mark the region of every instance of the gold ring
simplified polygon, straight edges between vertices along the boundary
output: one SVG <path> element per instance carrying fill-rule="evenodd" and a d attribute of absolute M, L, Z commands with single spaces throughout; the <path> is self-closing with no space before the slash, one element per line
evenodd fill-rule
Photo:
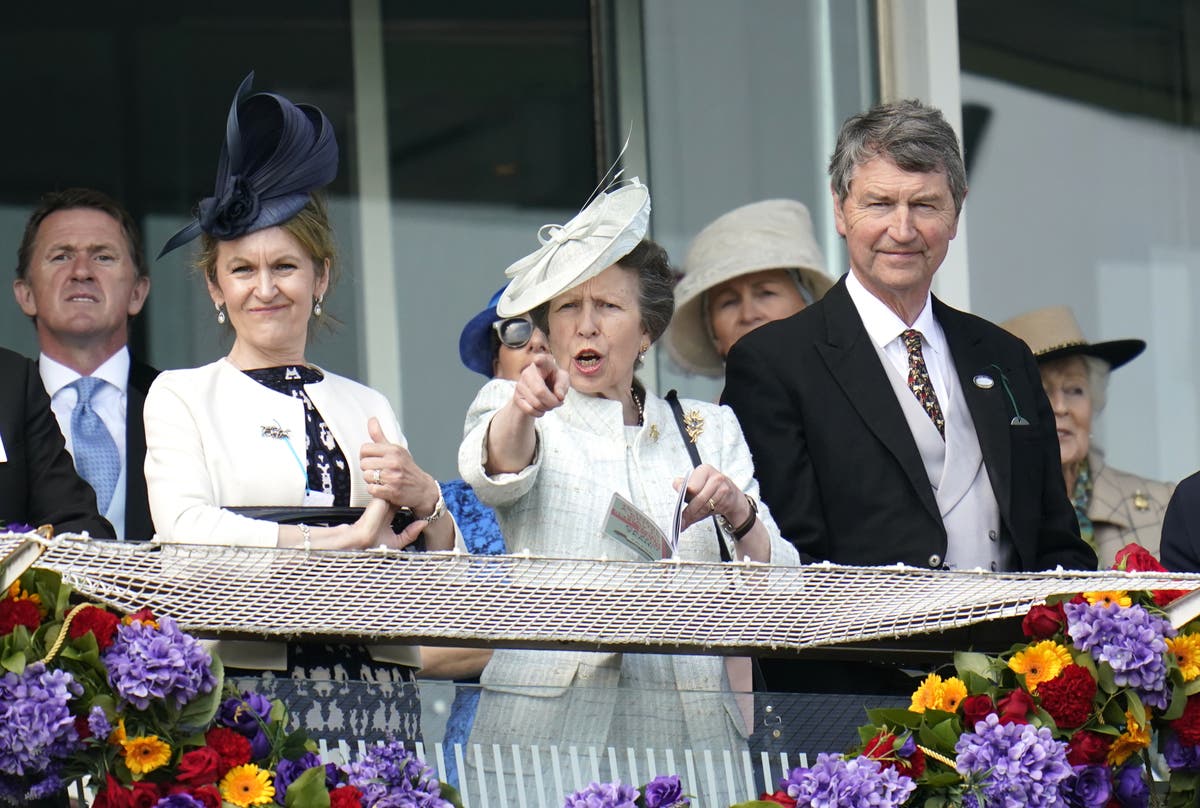
<path fill-rule="evenodd" d="M 381 469 L 374 469 L 374 485 L 381 485 Z"/>
<path fill-rule="evenodd" d="M 716 506 L 713 498 L 708 498 L 708 505 L 711 513 L 716 511 Z"/>

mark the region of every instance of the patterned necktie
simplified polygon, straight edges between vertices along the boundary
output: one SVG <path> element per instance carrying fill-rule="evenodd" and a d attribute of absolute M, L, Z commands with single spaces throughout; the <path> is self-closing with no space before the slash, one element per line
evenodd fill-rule
<path fill-rule="evenodd" d="M 116 445 L 110 433 L 92 406 L 91 400 L 96 390 L 106 382 L 96 377 L 82 377 L 70 385 L 77 390 L 78 399 L 71 417 L 71 428 L 75 464 L 79 473 L 92 487 L 96 494 L 99 512 L 106 513 L 120 475 L 120 456 Z"/>
<path fill-rule="evenodd" d="M 931 382 L 922 352 L 922 336 L 920 332 L 912 329 L 907 329 L 900 335 L 908 351 L 909 370 L 908 377 L 908 386 L 927 413 L 942 437 L 945 439 L 945 426 L 944 417 Z"/>

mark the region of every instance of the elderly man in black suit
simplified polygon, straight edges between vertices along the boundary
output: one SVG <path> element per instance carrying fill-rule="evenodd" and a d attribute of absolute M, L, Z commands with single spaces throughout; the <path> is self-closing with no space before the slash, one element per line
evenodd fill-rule
<path fill-rule="evenodd" d="M 97 511 L 95 495 L 89 485 L 78 476 L 50 408 L 50 404 L 34 364 L 26 358 L 6 349 L 0 349 L 0 375 L 5 381 L 0 387 L 0 532 L 12 524 L 53 525 L 57 532 L 89 532 L 94 538 L 114 538 L 112 527 Z"/>
<path fill-rule="evenodd" d="M 47 194 L 29 217 L 19 249 L 14 294 L 21 309 L 35 321 L 40 347 L 38 369 L 76 468 L 95 490 L 99 505 L 121 539 L 144 540 L 153 536 L 144 475 L 145 441 L 142 402 L 158 371 L 132 358 L 128 348 L 129 321 L 141 311 L 151 286 L 136 224 L 128 212 L 110 196 L 91 189 L 76 188 Z"/>
<path fill-rule="evenodd" d="M 790 318 L 765 325 L 741 339 L 728 354 L 723 400 L 735 410 L 754 456 L 757 479 L 782 531 L 806 559 L 858 565 L 903 563 L 925 569 L 1043 570 L 1056 568 L 1096 569 L 1095 553 L 1082 541 L 1062 480 L 1054 421 L 1033 356 L 1023 343 L 994 324 L 951 308 L 930 295 L 932 280 L 954 238 L 967 186 L 957 137 L 939 111 L 912 100 L 879 106 L 844 122 L 830 165 L 836 224 L 847 245 L 851 269 L 823 299 Z"/>

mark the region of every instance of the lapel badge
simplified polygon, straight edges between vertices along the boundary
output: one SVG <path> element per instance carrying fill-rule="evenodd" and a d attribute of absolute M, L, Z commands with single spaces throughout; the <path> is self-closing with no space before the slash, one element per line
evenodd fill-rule
<path fill-rule="evenodd" d="M 1133 496 L 1133 506 L 1139 511 L 1145 511 L 1149 510 L 1150 505 L 1148 497 L 1140 490 L 1136 490 Z"/>
<path fill-rule="evenodd" d="M 651 424 L 649 430 L 649 438 L 651 442 L 657 442 L 659 438 L 659 430 L 657 424 Z"/>
<path fill-rule="evenodd" d="M 263 425 L 261 429 L 263 437 L 275 439 L 287 439 L 291 431 L 281 427 L 277 424 L 272 425 Z"/>
<path fill-rule="evenodd" d="M 704 421 L 703 417 L 698 410 L 690 410 L 684 416 L 684 424 L 686 433 L 691 443 L 696 444 L 704 429 Z"/>
<path fill-rule="evenodd" d="M 994 385 L 994 379 L 989 375 L 980 373 L 974 376 L 972 380 L 976 387 L 985 390 L 991 389 Z"/>

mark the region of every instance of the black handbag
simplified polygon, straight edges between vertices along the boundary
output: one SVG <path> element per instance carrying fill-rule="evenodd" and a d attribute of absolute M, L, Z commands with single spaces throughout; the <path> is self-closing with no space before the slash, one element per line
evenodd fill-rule
<path fill-rule="evenodd" d="M 253 519 L 285 525 L 307 525 L 313 527 L 327 527 L 355 523 L 365 511 L 363 507 L 316 506 L 242 506 L 225 508 L 230 512 Z M 392 531 L 398 533 L 414 521 L 415 517 L 410 508 L 399 508 L 392 521 Z"/>

